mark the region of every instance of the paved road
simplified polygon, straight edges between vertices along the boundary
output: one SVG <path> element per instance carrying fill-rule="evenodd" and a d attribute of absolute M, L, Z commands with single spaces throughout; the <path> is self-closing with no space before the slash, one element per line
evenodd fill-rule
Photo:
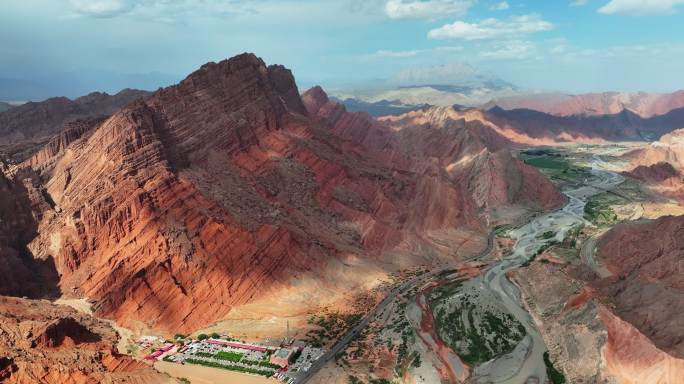
<path fill-rule="evenodd" d="M 421 274 L 403 283 L 389 292 L 383 300 L 373 309 L 354 327 L 350 330 L 338 341 L 334 344 L 332 348 L 316 361 L 305 375 L 299 376 L 295 379 L 294 383 L 299 384 L 307 382 L 311 378 L 329 361 L 346 348 L 348 344 L 362 332 L 374 318 L 378 314 L 382 312 L 398 295 L 422 283 L 427 279 L 443 272 L 454 268 L 453 264 Z M 496 232 L 500 227 L 496 227 L 489 232 L 487 239 L 487 246 L 483 251 L 462 261 L 474 261 L 488 255 L 493 249 Z"/>
<path fill-rule="evenodd" d="M 581 260 L 595 272 L 598 276 L 602 278 L 610 276 L 611 274 L 607 269 L 599 264 L 596 258 L 597 245 L 600 238 L 606 231 L 606 230 L 600 232 L 593 235 L 585 240 L 580 249 L 580 256 Z"/>
<path fill-rule="evenodd" d="M 329 361 L 346 348 L 349 343 L 363 331 L 377 314 L 382 312 L 399 294 L 413 288 L 423 282 L 427 279 L 443 272 L 455 268 L 452 264 L 425 273 L 415 277 L 403 283 L 394 289 L 354 327 L 350 330 L 338 341 L 334 344 L 332 348 L 316 361 L 308 371 L 303 375 L 298 375 L 295 377 L 294 384 L 301 384 L 306 382 L 314 376 Z M 475 261 L 490 254 L 493 249 L 497 230 L 504 228 L 515 228 L 523 225 L 532 217 L 526 216 L 513 224 L 495 227 L 490 230 L 487 239 L 487 244 L 484 250 L 475 255 L 459 261 Z M 536 216 L 536 213 L 531 216 Z"/>

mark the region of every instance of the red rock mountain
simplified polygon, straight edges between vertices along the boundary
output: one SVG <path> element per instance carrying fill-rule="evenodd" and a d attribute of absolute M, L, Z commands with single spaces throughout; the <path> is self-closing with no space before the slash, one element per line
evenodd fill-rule
<path fill-rule="evenodd" d="M 652 192 L 680 202 L 684 202 L 684 156 L 684 129 L 679 129 L 663 136 L 660 140 L 627 153 L 622 157 L 629 162 L 629 166 L 624 174 L 639 180 Z"/>
<path fill-rule="evenodd" d="M 648 93 L 644 92 L 630 93 L 613 92 L 572 95 L 553 93 L 547 93 L 507 97 L 494 100 L 488 104 L 487 108 L 498 106 L 506 110 L 517 109 L 528 109 L 559 116 L 571 116 L 575 115 L 594 116 L 618 114 L 624 110 L 628 110 L 644 118 L 665 114 L 673 110 L 684 107 L 684 89 L 673 93 Z"/>
<path fill-rule="evenodd" d="M 146 96 L 148 92 L 144 91 L 125 89 L 114 95 L 97 92 L 72 100 L 65 97 L 51 98 L 41 102 L 31 102 L 0 112 L 0 147 L 21 142 L 41 142 L 60 131 L 64 123 L 79 119 L 110 115 L 125 105 L 138 98 Z"/>
<path fill-rule="evenodd" d="M 537 171 L 512 157 L 506 148 L 511 142 L 484 124 L 462 120 L 412 125 L 381 123 L 361 113 L 349 113 L 317 87 L 300 96 L 290 71 L 281 66 L 267 66 L 255 55 L 245 54 L 221 62 L 206 64 L 176 86 L 165 88 L 142 100 L 135 101 L 103 121 L 91 120 L 72 124 L 25 161 L 7 168 L 8 179 L 20 177 L 36 191 L 27 194 L 36 222 L 35 236 L 26 246 L 27 254 L 39 260 L 53 260 L 62 294 L 95 299 L 97 314 L 124 322 L 138 319 L 167 332 L 191 331 L 223 318 L 233 308 L 290 286 L 293 277 L 312 276 L 319 279 L 329 262 L 354 256 L 373 261 L 390 269 L 398 267 L 397 251 L 424 262 L 461 254 L 453 237 L 456 232 L 481 242 L 491 225 L 508 220 L 527 210 L 551 209 L 563 203 L 562 195 Z"/>
<path fill-rule="evenodd" d="M 642 333 L 651 339 L 658 348 L 680 359 L 684 358 L 684 341 L 681 336 L 684 332 L 684 320 L 681 315 L 681 309 L 684 305 L 684 274 L 682 270 L 684 263 L 684 217 L 674 217 L 670 216 L 651 221 L 618 225 L 600 240 L 598 255 L 618 278 L 600 284 L 602 292 L 607 295 L 615 306 L 616 315 L 633 325 Z"/>
<path fill-rule="evenodd" d="M 648 166 L 640 165 L 628 172 L 623 174 L 646 183 L 651 183 L 656 184 L 665 182 L 670 179 L 675 178 L 680 176 L 680 174 L 669 162 L 660 162 Z"/>
<path fill-rule="evenodd" d="M 647 166 L 663 162 L 668 163 L 678 169 L 684 170 L 684 128 L 673 131 L 661 137 L 658 141 L 652 143 L 648 146 L 644 148 L 640 148 L 629 153 L 624 156 L 628 161 L 635 166 L 642 165 Z"/>

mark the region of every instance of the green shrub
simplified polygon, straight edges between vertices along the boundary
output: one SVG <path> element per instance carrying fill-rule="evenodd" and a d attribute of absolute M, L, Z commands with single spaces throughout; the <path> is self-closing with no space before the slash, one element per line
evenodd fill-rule
<path fill-rule="evenodd" d="M 267 377 L 272 377 L 275 371 L 269 370 L 265 370 L 253 368 L 249 368 L 231 365 L 227 365 L 195 359 L 186 359 L 185 362 L 192 364 L 201 365 L 209 367 L 218 368 L 239 372 L 255 374 L 260 375 Z"/>
<path fill-rule="evenodd" d="M 237 362 L 238 362 L 242 359 L 243 355 L 239 353 L 222 351 L 217 353 L 216 352 L 215 358 L 222 360 Z"/>
<path fill-rule="evenodd" d="M 550 360 L 548 352 L 544 352 L 543 358 L 546 368 L 547 375 L 552 384 L 562 384 L 566 383 L 565 376 L 553 366 L 553 364 Z"/>

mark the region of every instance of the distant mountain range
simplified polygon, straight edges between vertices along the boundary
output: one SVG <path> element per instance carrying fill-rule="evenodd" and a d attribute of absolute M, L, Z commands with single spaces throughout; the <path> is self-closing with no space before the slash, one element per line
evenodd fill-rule
<path fill-rule="evenodd" d="M 449 106 L 476 107 L 487 110 L 498 107 L 504 110 L 524 109 L 542 112 L 556 116 L 590 116 L 613 115 L 627 110 L 644 118 L 665 114 L 674 109 L 684 107 L 684 90 L 671 93 L 625 92 L 613 92 L 574 94 L 558 92 L 532 92 L 524 90 L 509 82 L 465 64 L 455 63 L 446 65 L 424 68 L 410 69 L 399 73 L 380 84 L 364 89 L 340 89 L 331 91 L 333 98 L 342 101 L 351 111 L 364 111 L 374 116 L 393 115 L 423 108 L 427 105 L 434 106 Z"/>
<path fill-rule="evenodd" d="M 337 90 L 331 92 L 334 97 L 341 100 L 345 100 L 345 105 L 354 108 L 354 103 L 367 108 L 369 113 L 376 109 L 384 104 L 391 104 L 395 106 L 402 106 L 406 109 L 411 110 L 426 104 L 437 106 L 450 106 L 456 104 L 466 106 L 476 106 L 486 103 L 495 98 L 517 95 L 520 92 L 516 86 L 493 75 L 479 70 L 469 65 L 460 63 L 454 63 L 445 65 L 423 68 L 408 69 L 397 74 L 386 80 L 384 84 L 370 89 L 352 90 Z"/>
<path fill-rule="evenodd" d="M 672 93 L 622 92 L 587 93 L 575 95 L 559 93 L 522 94 L 513 96 L 496 98 L 482 107 L 488 109 L 497 106 L 505 110 L 520 109 L 529 109 L 547 113 L 558 116 L 584 115 L 591 116 L 615 114 L 628 110 L 644 118 L 665 114 L 674 109 L 684 107 L 684 91 L 679 91 Z"/>
<path fill-rule="evenodd" d="M 62 73 L 38 74 L 24 77 L 17 76 L 13 77 L 8 76 L 0 77 L 0 100 L 9 101 L 13 100 L 30 101 L 40 101 L 57 96 L 62 96 L 74 98 L 96 91 L 112 93 L 116 93 L 123 89 L 130 88 L 154 90 L 160 87 L 174 83 L 178 80 L 175 76 L 156 72 L 136 74 L 122 74 L 99 70 L 79 70 Z"/>

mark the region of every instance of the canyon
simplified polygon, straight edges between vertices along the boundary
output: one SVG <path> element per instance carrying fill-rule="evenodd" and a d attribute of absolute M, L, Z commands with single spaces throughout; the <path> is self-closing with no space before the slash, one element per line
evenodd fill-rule
<path fill-rule="evenodd" d="M 334 258 L 363 257 L 372 263 L 391 262 L 390 251 L 403 253 L 400 263 L 410 263 L 425 246 L 433 250 L 433 260 L 453 256 L 453 233 L 467 234 L 466 238 L 484 238 L 487 227 L 519 211 L 553 208 L 563 202 L 560 194 L 539 172 L 512 157 L 506 149 L 507 140 L 484 126 L 463 121 L 450 126 L 387 127 L 364 114 L 349 113 L 317 87 L 300 96 L 291 73 L 281 66 L 268 66 L 253 55 L 248 54 L 204 66 L 176 86 L 166 88 L 126 106 L 108 118 L 73 121 L 30 158 L 7 165 L 7 176 L 32 187 L 20 193 L 33 211 L 35 237 L 15 240 L 29 251 L 24 259 L 52 263 L 61 295 L 94 299 L 96 314 L 122 322 L 141 321 L 154 328 L 170 331 L 191 331 L 221 319 L 233 308 L 274 292 L 289 284 L 287 276 L 319 273 Z M 51 134 L 51 125 L 32 137 Z"/>
<path fill-rule="evenodd" d="M 611 276 L 598 276 L 584 264 L 559 262 L 563 257 L 544 254 L 547 242 L 562 243 L 576 224 L 585 224 L 585 201 L 630 179 L 643 185 L 653 197 L 676 201 L 682 192 L 681 109 L 677 97 L 605 95 L 568 100 L 540 111 L 529 109 L 477 108 L 426 106 L 400 114 L 375 118 L 364 112 L 350 112 L 318 86 L 300 93 L 291 71 L 247 53 L 204 65 L 177 84 L 151 92 L 127 90 L 112 96 L 98 92 L 73 100 L 58 98 L 11 108 L 0 115 L 0 272 L 5 277 L 0 283 L 0 347 L 7 356 L 0 360 L 0 378 L 12 382 L 174 382 L 171 378 L 113 349 L 121 336 L 99 318 L 113 320 L 117 325 L 156 332 L 167 337 L 179 332 L 191 334 L 249 314 L 248 320 L 301 319 L 325 308 L 350 308 L 349 292 L 367 292 L 393 273 L 421 266 L 432 271 L 455 264 L 470 273 L 468 285 L 479 286 L 524 328 L 525 342 L 494 360 L 507 367 L 528 348 L 519 370 L 510 380 L 551 377 L 544 365 L 549 355 L 570 378 L 592 383 L 619 377 L 622 382 L 673 383 L 682 371 L 684 325 L 676 309 L 682 306 L 682 216 L 616 224 L 599 237 L 596 257 Z M 564 168 L 584 175 L 563 184 L 521 154 L 530 146 L 600 144 L 619 141 L 641 141 L 620 156 L 621 175 L 607 171 L 601 158 L 584 152 L 579 163 Z M 434 329 L 435 315 L 416 314 L 430 310 L 428 289 L 409 307 L 416 325 L 431 321 L 428 334 L 443 355 L 460 362 Z M 469 367 L 454 381 L 506 376 L 486 364 Z M 94 317 L 49 301 L 84 298 L 93 305 Z M 561 345 L 564 341 L 588 353 L 585 357 Z M 321 378 L 341 368 L 325 366 Z M 469 265 L 474 254 L 484 264 Z M 520 227 L 494 235 L 494 229 Z M 56 361 L 59 370 L 46 369 Z"/>

